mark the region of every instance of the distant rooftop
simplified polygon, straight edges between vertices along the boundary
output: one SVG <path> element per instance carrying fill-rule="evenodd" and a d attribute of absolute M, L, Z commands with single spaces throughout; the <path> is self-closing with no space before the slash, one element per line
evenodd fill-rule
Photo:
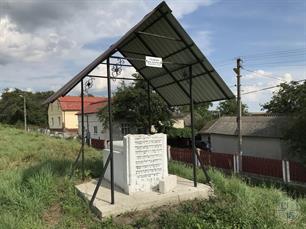
<path fill-rule="evenodd" d="M 284 130 L 288 127 L 289 118 L 285 116 L 268 116 L 243 116 L 241 120 L 242 122 L 242 126 L 241 130 L 243 136 L 264 137 L 283 138 L 284 134 Z M 198 133 L 205 134 L 213 134 L 230 135 L 237 136 L 237 121 L 236 117 L 230 116 L 225 116 L 210 122 L 205 125 Z"/>
<path fill-rule="evenodd" d="M 100 109 L 106 107 L 108 103 L 108 101 L 106 100 L 102 101 L 100 101 L 92 103 L 87 104 L 84 108 L 84 114 L 91 114 L 98 113 Z M 81 115 L 81 111 L 80 110 L 77 114 L 77 115 Z"/>
<path fill-rule="evenodd" d="M 58 100 L 60 104 L 60 106 L 63 111 L 80 111 L 81 107 L 81 97 L 79 96 L 63 96 L 65 97 L 60 97 Z M 88 104 L 100 102 L 107 101 L 107 98 L 103 97 L 84 96 L 84 104 L 85 108 Z"/>

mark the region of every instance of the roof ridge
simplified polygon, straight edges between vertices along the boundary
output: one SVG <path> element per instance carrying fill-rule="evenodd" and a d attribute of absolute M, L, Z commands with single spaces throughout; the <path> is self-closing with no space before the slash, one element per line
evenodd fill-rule
<path fill-rule="evenodd" d="M 208 131 L 213 127 L 215 126 L 218 120 L 221 120 L 219 118 L 217 119 L 211 121 L 213 121 L 211 126 L 207 129 Z"/>

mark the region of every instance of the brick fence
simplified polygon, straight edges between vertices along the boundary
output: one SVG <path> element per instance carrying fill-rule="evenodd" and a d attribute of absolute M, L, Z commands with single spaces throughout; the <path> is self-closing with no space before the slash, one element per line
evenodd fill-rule
<path fill-rule="evenodd" d="M 248 156 L 242 156 L 242 171 L 247 173 L 265 176 L 284 179 L 283 180 L 288 182 L 292 181 L 306 183 L 306 167 L 297 162 L 280 160 L 263 158 L 254 157 Z M 234 155 L 230 154 L 226 154 L 213 152 L 209 152 L 204 150 L 199 150 L 201 160 L 204 161 L 204 164 L 218 168 L 229 170 L 234 170 Z M 180 148 L 170 147 L 170 156 L 172 160 L 180 161 L 187 163 L 192 163 L 192 150 L 188 148 Z"/>

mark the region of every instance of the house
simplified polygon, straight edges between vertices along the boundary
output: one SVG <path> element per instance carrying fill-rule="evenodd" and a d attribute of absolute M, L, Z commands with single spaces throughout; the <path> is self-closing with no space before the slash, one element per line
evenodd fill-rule
<path fill-rule="evenodd" d="M 80 111 L 81 107 L 81 96 L 64 96 L 49 104 L 48 111 L 48 118 L 49 128 L 51 131 L 66 132 L 64 133 L 76 134 L 78 129 L 78 120 L 76 114 Z M 108 98 L 100 97 L 96 97 L 84 96 L 84 107 L 91 103 L 102 101 L 106 101 Z"/>
<path fill-rule="evenodd" d="M 174 112 L 172 114 L 172 119 L 173 123 L 172 127 L 176 128 L 180 128 L 191 127 L 191 118 L 190 113 L 184 113 L 186 112 L 182 113 Z"/>
<path fill-rule="evenodd" d="M 88 131 L 91 140 L 102 140 L 104 141 L 109 139 L 109 129 L 104 127 L 98 116 L 98 112 L 108 104 L 107 99 L 101 101 L 89 103 L 84 107 L 84 136 L 88 135 Z M 122 120 L 120 121 L 113 121 L 113 140 L 122 140 L 125 135 L 133 133 L 137 133 L 137 130 L 130 125 L 127 121 Z M 76 115 L 78 122 L 78 126 L 81 127 L 81 120 L 82 114 L 80 110 Z M 78 128 L 78 134 L 81 135 L 81 128 Z"/>
<path fill-rule="evenodd" d="M 288 117 L 280 116 L 266 116 L 243 116 L 241 120 L 242 122 L 241 128 L 242 136 L 242 147 L 243 155 L 266 158 L 277 159 L 285 159 L 288 155 L 288 147 L 284 138 L 284 131 L 288 124 Z M 202 128 L 199 132 L 202 140 L 209 143 L 212 151 L 218 153 L 234 154 L 238 152 L 237 126 L 236 117 L 227 117 L 225 116 L 209 123 Z"/>
<path fill-rule="evenodd" d="M 99 110 L 106 106 L 107 106 L 108 101 L 106 99 L 105 101 L 101 101 L 95 102 L 88 104 L 84 107 L 84 134 L 86 137 L 88 130 L 91 138 L 96 139 L 108 139 L 108 132 L 106 132 L 104 127 L 99 119 L 98 114 Z M 82 115 L 81 111 L 80 111 L 76 113 L 76 115 L 78 122 L 78 126 L 81 127 Z M 82 129 L 78 127 L 78 134 L 81 136 Z"/>

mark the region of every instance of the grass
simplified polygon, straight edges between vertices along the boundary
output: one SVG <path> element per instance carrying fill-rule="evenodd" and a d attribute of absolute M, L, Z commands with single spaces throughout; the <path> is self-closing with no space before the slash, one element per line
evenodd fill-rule
<path fill-rule="evenodd" d="M 237 177 L 225 177 L 221 172 L 213 170 L 209 171 L 214 186 L 216 197 L 206 201 L 198 200 L 184 202 L 171 208 L 166 206 L 139 212 L 131 212 L 116 218 L 100 221 L 90 212 L 88 207 L 82 199 L 78 197 L 73 185 L 80 182 L 80 172 L 76 170 L 76 176 L 72 180 L 68 179 L 67 175 L 81 145 L 75 140 L 68 140 L 52 138 L 37 133 L 25 133 L 24 131 L 0 124 L 0 228 L 118 228 L 306 228 L 306 199 L 292 199 L 277 188 L 260 186 L 251 187 Z M 87 178 L 98 176 L 102 164 L 100 152 L 90 148 L 85 148 L 86 161 L 85 165 Z M 299 217 L 292 222 L 286 222 L 286 217 L 277 211 L 282 203 L 288 203 L 292 206 L 298 206 Z M 168 167 L 170 172 L 186 178 L 192 178 L 192 168 L 179 163 L 171 162 Z M 202 172 L 198 170 L 199 181 L 205 181 Z"/>
<path fill-rule="evenodd" d="M 0 205 L 1 209 L 0 214 L 0 228 L 90 228 L 98 225 L 103 226 L 106 222 L 97 222 L 97 220 L 88 209 L 85 203 L 76 195 L 73 182 L 79 182 L 78 176 L 72 181 L 68 179 L 67 175 L 80 147 L 79 143 L 74 140 L 57 139 L 34 133 L 25 133 L 21 130 L 7 127 L 0 125 Z M 86 160 L 85 167 L 87 176 L 97 176 L 101 164 L 101 152 L 86 147 Z M 80 171 L 76 171 L 77 176 Z"/>

